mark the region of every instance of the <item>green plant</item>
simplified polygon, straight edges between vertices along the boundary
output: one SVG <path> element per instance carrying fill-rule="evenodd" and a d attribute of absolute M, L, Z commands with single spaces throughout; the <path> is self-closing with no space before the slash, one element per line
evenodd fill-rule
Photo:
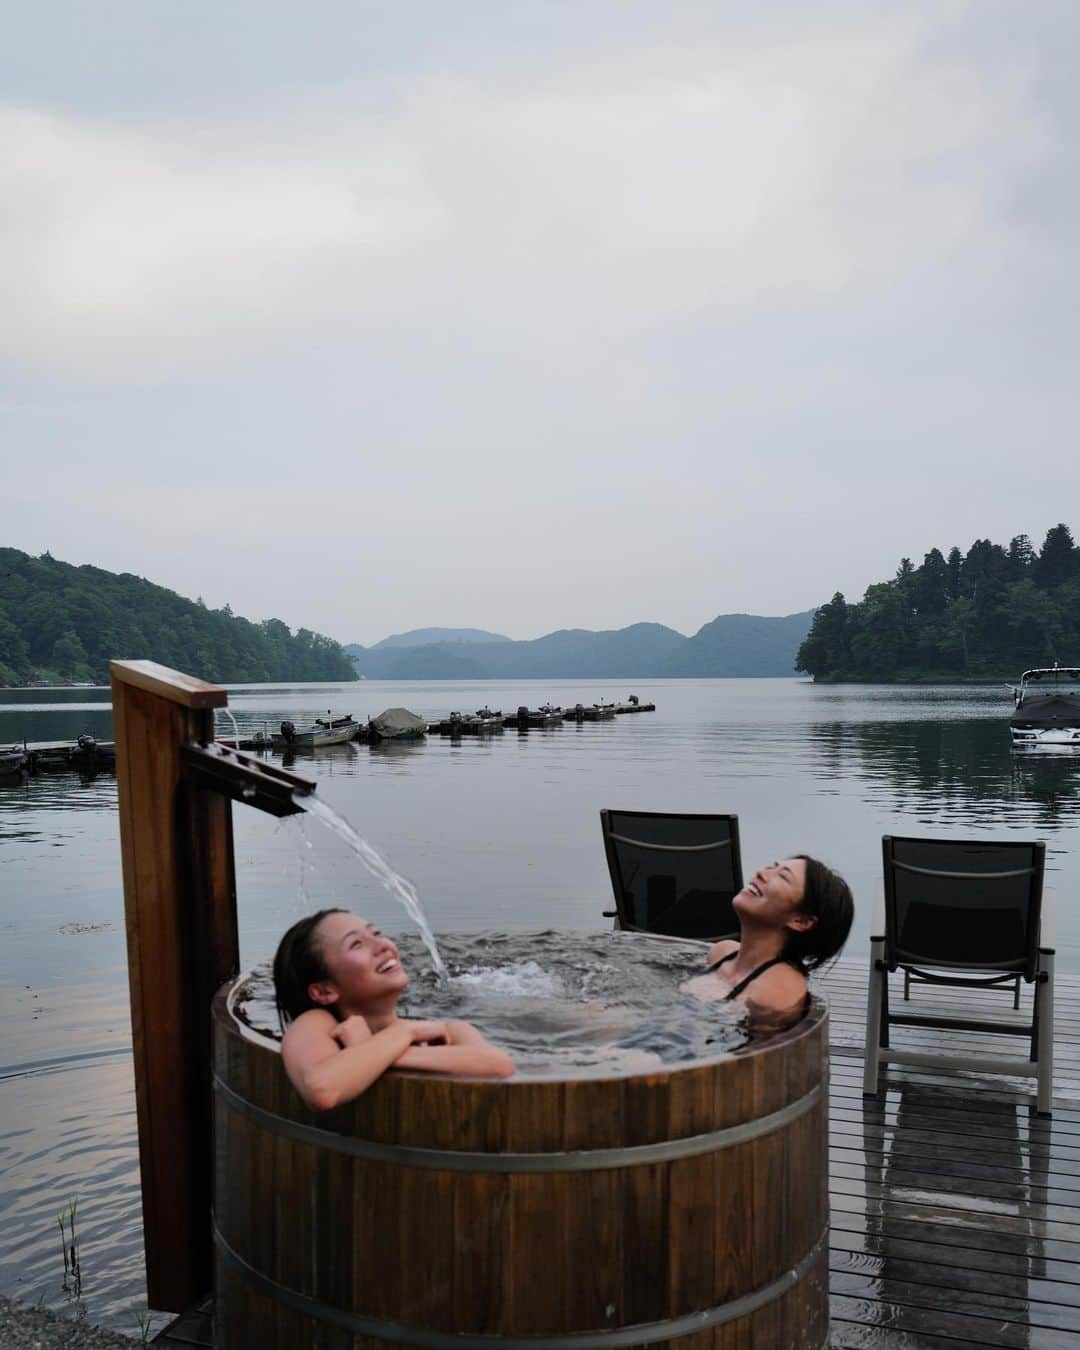
<path fill-rule="evenodd" d="M 64 1270 L 63 1289 L 78 1299 L 81 1295 L 81 1268 L 78 1251 L 79 1241 L 76 1229 L 76 1218 L 78 1207 L 78 1196 L 70 1200 L 67 1207 L 56 1218 L 60 1230 Z"/>

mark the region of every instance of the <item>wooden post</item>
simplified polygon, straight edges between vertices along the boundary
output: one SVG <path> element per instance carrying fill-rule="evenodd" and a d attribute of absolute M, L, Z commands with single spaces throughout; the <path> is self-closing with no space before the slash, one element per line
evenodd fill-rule
<path fill-rule="evenodd" d="M 225 794 L 188 782 L 181 768 L 181 747 L 193 742 L 208 743 L 214 740 L 214 708 L 227 706 L 227 691 L 149 661 L 113 661 L 111 670 L 147 1275 L 147 1301 L 153 1309 L 182 1312 L 212 1288 L 210 1225 L 212 1189 L 210 1006 L 217 987 L 238 972 L 239 956 L 230 800 Z"/>

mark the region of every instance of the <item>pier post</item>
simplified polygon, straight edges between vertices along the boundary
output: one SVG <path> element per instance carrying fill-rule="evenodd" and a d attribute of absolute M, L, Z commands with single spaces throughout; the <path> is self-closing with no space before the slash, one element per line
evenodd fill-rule
<path fill-rule="evenodd" d="M 208 744 L 214 740 L 214 709 L 228 704 L 226 690 L 145 660 L 110 662 L 129 971 L 148 1297 L 152 1309 L 182 1312 L 212 1287 L 210 1220 L 212 1190 L 210 1006 L 217 987 L 238 972 L 239 958 L 230 797 L 191 780 L 182 769 L 181 748 L 194 742 Z"/>

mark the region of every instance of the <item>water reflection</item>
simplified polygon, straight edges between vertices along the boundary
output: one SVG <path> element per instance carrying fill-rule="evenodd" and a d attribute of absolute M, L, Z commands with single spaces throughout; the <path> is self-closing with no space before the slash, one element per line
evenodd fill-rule
<path fill-rule="evenodd" d="M 1080 755 L 1029 755 L 1011 750 L 1006 729 L 994 718 L 944 721 L 822 722 L 808 728 L 818 777 L 828 780 L 858 780 L 867 796 L 891 806 L 899 800 L 927 821 L 967 828 L 990 827 L 1057 829 L 1080 819 Z"/>
<path fill-rule="evenodd" d="M 1030 1284 L 1048 1277 L 1046 1245 L 1051 1126 L 1024 1107 L 1012 1106 L 991 1093 L 981 1104 L 967 1092 L 891 1077 L 882 1099 L 865 1099 L 862 1108 L 862 1138 L 864 1163 L 865 1233 L 861 1258 L 856 1244 L 852 1263 L 872 1285 L 862 1293 L 886 1303 L 904 1304 L 912 1284 L 925 1282 L 928 1265 L 940 1268 L 939 1312 L 993 1318 L 997 1329 L 1007 1320 L 1010 1347 L 1030 1344 L 1029 1303 L 1044 1296 Z"/>

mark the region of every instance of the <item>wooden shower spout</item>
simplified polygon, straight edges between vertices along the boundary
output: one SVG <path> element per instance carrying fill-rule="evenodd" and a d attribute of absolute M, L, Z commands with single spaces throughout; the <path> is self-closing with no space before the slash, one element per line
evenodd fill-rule
<path fill-rule="evenodd" d="M 311 793 L 314 783 L 215 744 L 214 709 L 228 706 L 225 689 L 149 661 L 112 661 L 111 674 L 146 1259 L 148 1304 L 156 1310 L 183 1311 L 212 1288 L 211 1217 L 212 1189 L 210 1007 L 217 988 L 238 973 L 239 959 L 231 800 L 240 800 L 278 816 L 299 810 L 293 795 Z"/>
<path fill-rule="evenodd" d="M 236 750 L 221 742 L 209 747 L 197 744 L 181 747 L 181 765 L 187 782 L 198 787 L 214 790 L 233 800 L 242 802 L 272 815 L 280 817 L 302 811 L 303 807 L 295 802 L 295 796 L 307 796 L 315 791 L 316 784 L 310 780 Z"/>

